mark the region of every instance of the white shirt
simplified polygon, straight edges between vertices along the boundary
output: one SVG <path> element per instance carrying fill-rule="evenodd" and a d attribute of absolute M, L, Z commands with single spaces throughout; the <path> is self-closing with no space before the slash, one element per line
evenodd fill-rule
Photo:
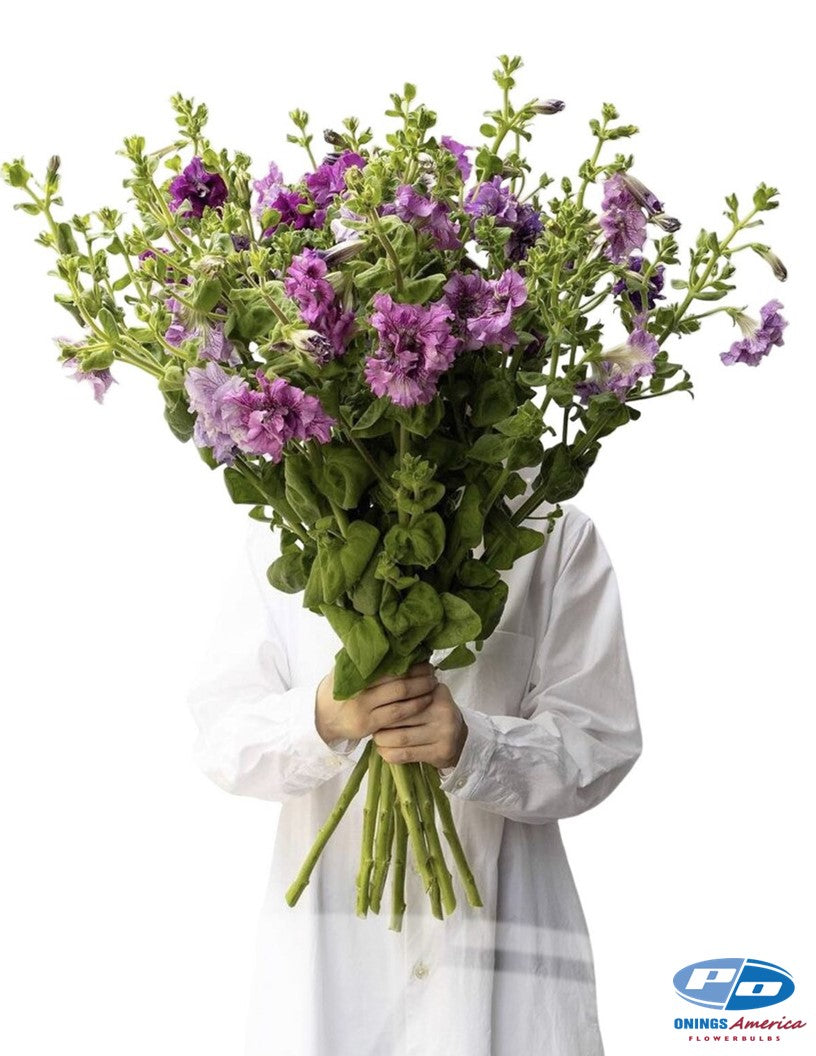
<path fill-rule="evenodd" d="M 252 578 L 237 581 L 187 698 L 200 730 L 194 754 L 206 774 L 225 790 L 281 803 L 267 894 L 261 915 L 245 1056 L 604 1056 L 597 1015 L 592 952 L 583 913 L 561 838 L 558 820 L 588 810 L 613 791 L 640 755 L 641 737 L 615 573 L 593 520 L 572 503 L 562 503 L 564 511 L 544 545 L 503 573 L 510 591 L 500 624 L 469 667 L 437 672 L 463 713 L 469 731 L 457 766 L 440 771 L 458 831 L 485 905 L 469 907 L 443 836 L 457 897 L 456 911 L 441 921 L 434 917 L 415 867 L 406 869 L 406 910 L 401 933 L 390 930 L 391 873 L 387 878 L 380 915 L 356 916 L 355 881 L 359 862 L 365 782 L 332 836 L 295 908 L 283 898 L 367 742 L 324 743 L 314 725 L 315 691 L 341 645 L 326 620 L 302 607 L 302 594 L 286 595 L 269 586 L 264 571 L 278 553 L 278 537 L 262 522 L 250 521 L 247 545 Z M 528 525 L 546 530 L 546 521 L 529 520 Z"/>

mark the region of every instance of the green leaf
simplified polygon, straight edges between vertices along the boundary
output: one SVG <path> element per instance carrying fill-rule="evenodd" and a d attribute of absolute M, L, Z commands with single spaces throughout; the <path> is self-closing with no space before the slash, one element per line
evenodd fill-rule
<path fill-rule="evenodd" d="M 477 613 L 463 598 L 448 592 L 442 592 L 441 597 L 444 610 L 444 618 L 440 626 L 436 628 L 428 640 L 431 649 L 438 649 L 461 645 L 477 638 L 481 631 L 481 619 Z"/>
<path fill-rule="evenodd" d="M 191 300 L 196 309 L 202 312 L 208 312 L 212 310 L 221 298 L 222 292 L 220 281 L 214 278 L 208 278 L 203 280 L 199 280 L 194 287 L 191 297 Z"/>
<path fill-rule="evenodd" d="M 459 597 L 464 599 L 479 616 L 481 622 L 480 641 L 486 638 L 491 634 L 500 621 L 509 592 L 509 587 L 506 581 L 500 579 L 493 587 L 486 589 L 460 589 L 458 593 Z M 477 640 L 477 648 L 481 648 Z"/>
<path fill-rule="evenodd" d="M 428 437 L 439 425 L 443 417 L 444 409 L 441 398 L 437 395 L 428 403 L 407 408 L 392 404 L 392 417 L 410 432 L 423 437 Z"/>
<path fill-rule="evenodd" d="M 369 615 L 376 615 L 379 610 L 382 596 L 383 581 L 375 575 L 380 555 L 375 553 L 370 560 L 357 583 L 352 590 L 350 596 L 354 609 L 362 614 Z"/>
<path fill-rule="evenodd" d="M 80 363 L 82 371 L 89 371 L 100 370 L 110 368 L 114 361 L 114 354 L 112 348 L 108 347 L 97 348 L 86 354 L 80 354 Z"/>
<path fill-rule="evenodd" d="M 502 462 L 509 453 L 512 447 L 513 441 L 512 437 L 502 436 L 495 433 L 488 433 L 480 435 L 468 451 L 468 457 L 474 460 L 494 464 Z"/>
<path fill-rule="evenodd" d="M 447 280 L 447 275 L 443 273 L 437 273 L 424 278 L 411 280 L 404 283 L 402 301 L 406 303 L 423 304 L 432 298 Z"/>
<path fill-rule="evenodd" d="M 438 670 L 446 670 L 466 666 L 473 663 L 476 658 L 476 654 L 465 645 L 459 645 L 441 661 L 436 666 Z"/>
<path fill-rule="evenodd" d="M 387 397 L 383 396 L 378 398 L 372 402 L 358 419 L 351 427 L 351 432 L 356 434 L 361 433 L 378 422 L 391 403 Z"/>
<path fill-rule="evenodd" d="M 362 520 L 349 523 L 345 539 L 325 535 L 317 541 L 317 553 L 311 568 L 304 594 L 304 607 L 313 608 L 321 603 L 334 601 L 345 591 L 351 590 L 361 578 L 377 547 L 381 535 L 376 527 Z"/>
<path fill-rule="evenodd" d="M 470 418 L 473 425 L 478 426 L 489 426 L 505 418 L 515 410 L 517 405 L 515 393 L 515 387 L 512 382 L 504 378 L 494 378 L 479 387 L 473 400 Z"/>
<path fill-rule="evenodd" d="M 300 550 L 292 550 L 283 554 L 270 564 L 267 570 L 267 578 L 272 587 L 287 593 L 298 593 L 304 589 L 308 578 L 309 567 L 304 552 Z"/>
<path fill-rule="evenodd" d="M 116 339 L 119 335 L 119 331 L 117 321 L 113 314 L 106 307 L 101 307 L 96 318 L 107 336 Z"/>
<path fill-rule="evenodd" d="M 481 494 L 477 484 L 471 482 L 465 486 L 459 505 L 454 515 L 449 528 L 446 559 L 457 563 L 459 557 L 477 546 L 482 539 L 484 519 L 481 508 Z"/>
<path fill-rule="evenodd" d="M 485 557 L 490 566 L 499 569 L 510 569 L 517 559 L 538 548 L 545 541 L 545 534 L 524 525 L 516 526 L 506 512 L 495 505 L 487 514 L 485 532 Z"/>
<path fill-rule="evenodd" d="M 515 442 L 507 458 L 506 469 L 513 470 L 528 466 L 535 466 L 541 463 L 543 455 L 543 443 L 539 440 L 530 438 L 520 437 Z"/>
<path fill-rule="evenodd" d="M 397 590 L 390 584 L 384 584 L 383 597 L 379 614 L 383 625 L 393 636 L 395 650 L 401 654 L 409 653 L 423 640 L 429 632 L 444 616 L 443 602 L 432 586 L 423 580 L 413 585 L 401 599 Z"/>
<path fill-rule="evenodd" d="M 368 678 L 389 650 L 388 640 L 378 620 L 372 616 L 363 616 L 337 605 L 322 604 L 320 608 L 343 643 L 349 658 L 363 677 Z"/>
<path fill-rule="evenodd" d="M 443 552 L 445 540 L 445 527 L 441 516 L 435 512 L 427 512 L 415 518 L 411 525 L 393 525 L 384 537 L 384 547 L 387 554 L 399 565 L 418 565 L 427 569 L 436 562 Z"/>
<path fill-rule="evenodd" d="M 464 587 L 492 587 L 500 578 L 498 571 L 488 566 L 478 559 L 468 558 L 460 566 L 457 573 L 458 580 Z"/>
<path fill-rule="evenodd" d="M 567 500 L 575 495 L 583 485 L 584 475 L 580 468 L 572 459 L 570 450 L 565 444 L 560 443 L 546 450 L 542 459 L 541 472 L 542 480 L 546 481 L 546 488 L 544 492 L 544 498 L 551 503 L 555 503 Z"/>
<path fill-rule="evenodd" d="M 305 455 L 291 453 L 284 458 L 285 498 L 300 519 L 307 525 L 313 524 L 324 513 L 318 498 L 319 493 L 312 475 L 311 463 Z"/>
<path fill-rule="evenodd" d="M 375 478 L 374 472 L 365 459 L 355 448 L 333 443 L 323 447 L 323 461 L 319 471 L 319 482 L 324 493 L 343 509 L 352 509 L 358 505 L 365 491 Z"/>
<path fill-rule="evenodd" d="M 195 419 L 188 406 L 185 393 L 164 393 L 165 406 L 164 415 L 165 419 L 176 438 L 183 442 L 187 442 L 193 435 Z"/>
<path fill-rule="evenodd" d="M 57 247 L 60 254 L 78 254 L 79 250 L 70 226 L 67 222 L 60 222 L 57 227 Z"/>
<path fill-rule="evenodd" d="M 253 482 L 242 475 L 240 471 L 228 465 L 224 470 L 224 481 L 232 501 L 237 504 L 248 504 L 253 505 L 267 503 L 266 498 Z"/>

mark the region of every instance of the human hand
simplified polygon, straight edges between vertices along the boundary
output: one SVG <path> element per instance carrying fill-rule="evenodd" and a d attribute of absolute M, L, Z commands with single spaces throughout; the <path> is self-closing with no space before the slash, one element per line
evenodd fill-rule
<path fill-rule="evenodd" d="M 432 664 L 426 662 L 415 664 L 403 675 L 385 675 L 354 696 L 341 701 L 333 697 L 334 665 L 321 681 L 316 692 L 315 711 L 315 725 L 320 736 L 327 743 L 336 739 L 360 739 L 374 733 L 384 726 L 411 720 L 431 703 L 433 691 L 438 684 Z"/>
<path fill-rule="evenodd" d="M 452 767 L 458 763 L 468 732 L 462 713 L 445 683 L 438 683 L 433 691 L 430 703 L 411 716 L 389 725 L 380 727 L 372 737 L 379 753 L 386 763 L 425 762 L 437 768 Z"/>

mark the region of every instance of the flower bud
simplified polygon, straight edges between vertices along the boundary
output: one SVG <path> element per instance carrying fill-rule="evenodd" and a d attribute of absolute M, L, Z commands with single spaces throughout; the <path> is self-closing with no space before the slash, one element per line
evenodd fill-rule
<path fill-rule="evenodd" d="M 326 142 L 330 145 L 338 147 L 345 148 L 347 144 L 345 138 L 342 134 L 338 133 L 331 129 L 324 129 L 323 135 Z"/>
<path fill-rule="evenodd" d="M 788 273 L 786 267 L 777 255 L 768 247 L 757 244 L 752 244 L 752 248 L 771 266 L 774 276 L 780 281 L 786 281 Z"/>
<path fill-rule="evenodd" d="M 366 248 L 366 242 L 362 239 L 349 239 L 333 246 L 327 249 L 317 251 L 328 265 L 334 265 L 341 264 L 355 256 Z"/>
<path fill-rule="evenodd" d="M 650 220 L 666 232 L 673 233 L 680 229 L 682 223 L 677 219 L 661 213 L 653 215 Z"/>
<path fill-rule="evenodd" d="M 627 172 L 619 172 L 621 182 L 625 185 L 627 189 L 637 202 L 651 214 L 663 213 L 663 204 L 657 198 L 652 191 L 647 188 L 641 181 Z"/>
<path fill-rule="evenodd" d="M 226 261 L 223 257 L 213 254 L 206 254 L 197 261 L 194 267 L 197 272 L 211 278 L 216 277 L 221 271 L 225 265 Z"/>
<path fill-rule="evenodd" d="M 554 114 L 560 112 L 564 109 L 565 104 L 562 100 L 554 99 L 550 99 L 544 102 L 538 102 L 533 105 L 532 109 L 537 114 Z"/>

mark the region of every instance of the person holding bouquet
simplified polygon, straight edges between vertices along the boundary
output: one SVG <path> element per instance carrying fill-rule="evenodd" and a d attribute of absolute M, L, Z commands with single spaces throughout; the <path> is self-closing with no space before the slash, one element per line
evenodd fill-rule
<path fill-rule="evenodd" d="M 434 657 L 398 678 L 384 678 L 347 701 L 332 698 L 332 660 L 338 644 L 329 626 L 291 595 L 269 590 L 265 581 L 272 536 L 253 522 L 246 555 L 233 580 L 187 699 L 200 727 L 195 756 L 206 774 L 228 792 L 281 803 L 268 890 L 261 914 L 246 1056 L 363 1056 L 459 1053 L 482 1056 L 543 1052 L 557 1056 L 602 1056 L 592 953 L 583 912 L 561 840 L 559 821 L 596 806 L 617 787 L 641 753 L 641 736 L 615 570 L 592 518 L 568 502 L 546 543 L 506 572 L 510 590 L 502 619 L 472 666 L 434 672 Z M 388 930 L 376 916 L 356 916 L 349 877 L 359 854 L 364 796 L 357 796 L 323 850 L 296 910 L 286 907 L 284 893 L 370 736 L 387 762 L 425 761 L 437 768 L 482 895 L 481 909 L 459 900 L 459 911 L 441 921 L 433 916 L 415 867 L 406 868 L 407 909 L 401 931 Z"/>

